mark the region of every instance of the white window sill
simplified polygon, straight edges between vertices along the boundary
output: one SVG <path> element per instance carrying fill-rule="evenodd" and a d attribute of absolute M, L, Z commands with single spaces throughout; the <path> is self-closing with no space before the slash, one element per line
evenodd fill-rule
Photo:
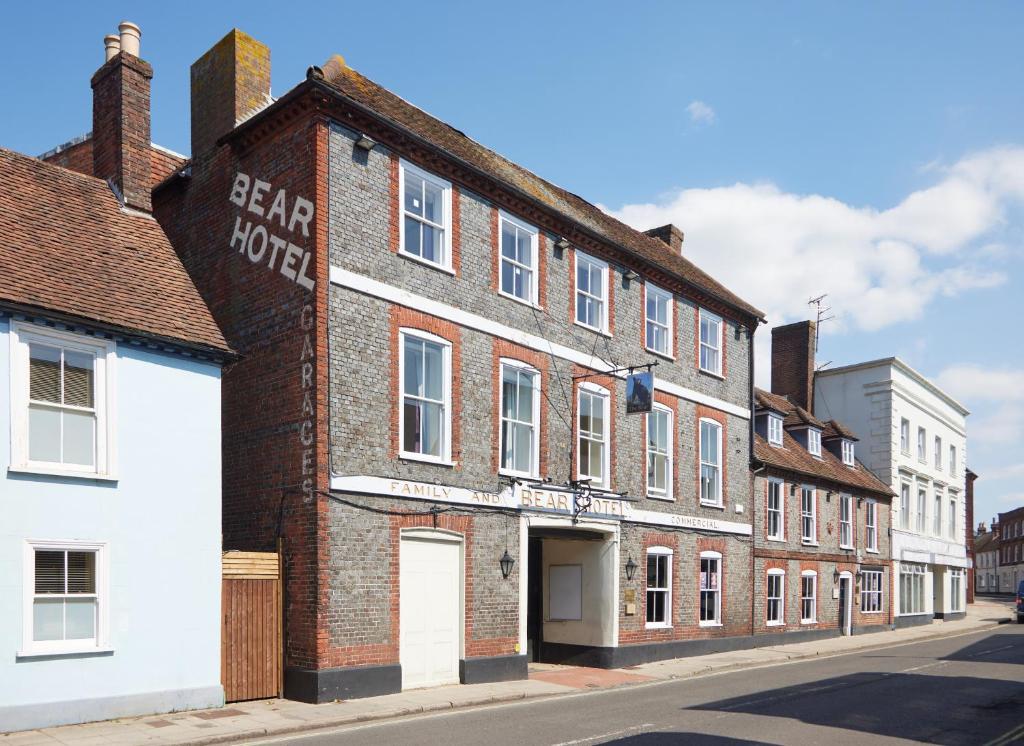
<path fill-rule="evenodd" d="M 785 543 L 785 539 L 781 537 L 776 537 L 768 536 L 766 540 L 779 543 Z"/>
<path fill-rule="evenodd" d="M 801 544 L 804 546 L 816 547 L 820 546 L 819 543 L 820 542 L 802 539 Z"/>
<path fill-rule="evenodd" d="M 669 361 L 674 362 L 676 361 L 676 357 L 672 353 L 659 351 L 655 349 L 645 345 L 645 350 L 650 353 L 657 356 Z"/>
<path fill-rule="evenodd" d="M 769 440 L 768 442 L 770 446 L 778 448 L 782 448 L 784 444 L 780 441 L 778 442 Z"/>
<path fill-rule="evenodd" d="M 704 628 L 712 628 L 721 627 L 724 625 L 720 622 L 701 621 L 699 623 L 699 627 Z"/>
<path fill-rule="evenodd" d="M 116 482 L 119 478 L 115 475 L 96 472 L 78 471 L 56 467 L 32 466 L 28 465 L 16 466 L 8 466 L 8 474 L 27 474 L 68 478 L 96 481 Z"/>
<path fill-rule="evenodd" d="M 645 629 L 672 629 L 672 625 L 668 623 L 645 623 Z"/>
<path fill-rule="evenodd" d="M 602 328 L 594 327 L 574 319 L 573 323 L 574 325 L 592 332 L 599 334 L 608 338 L 612 338 L 613 335 L 608 331 Z"/>
<path fill-rule="evenodd" d="M 454 467 L 458 465 L 458 462 L 426 456 L 419 454 L 400 452 L 399 460 L 406 461 L 429 464 L 447 467 Z"/>
<path fill-rule="evenodd" d="M 711 508 L 721 510 L 725 510 L 724 504 L 720 503 L 713 503 L 702 501 L 700 501 L 700 507 Z"/>
<path fill-rule="evenodd" d="M 884 612 L 881 610 L 871 611 L 867 611 L 861 610 L 862 615 L 863 614 L 870 615 L 876 615 L 881 614 Z"/>
<path fill-rule="evenodd" d="M 456 273 L 452 267 L 439 264 L 407 252 L 400 248 L 398 252 L 398 255 L 433 269 L 455 276 Z"/>
<path fill-rule="evenodd" d="M 649 499 L 658 500 L 664 502 L 674 502 L 674 498 L 670 495 L 648 493 L 647 496 Z"/>
<path fill-rule="evenodd" d="M 512 479 L 527 480 L 540 480 L 539 476 L 535 474 L 517 472 L 499 467 L 499 476 L 504 476 Z"/>
<path fill-rule="evenodd" d="M 799 624 L 807 626 L 812 625 L 816 625 L 819 621 L 815 619 L 810 619 L 808 620 L 801 620 Z"/>
<path fill-rule="evenodd" d="M 874 554 L 879 554 L 879 550 L 877 549 L 866 548 L 865 550 L 867 553 Z"/>
<path fill-rule="evenodd" d="M 703 368 L 698 366 L 698 371 L 703 374 L 719 380 L 725 380 L 725 377 L 722 373 L 709 370 Z"/>
<path fill-rule="evenodd" d="M 114 652 L 114 647 L 97 647 L 65 648 L 49 650 L 40 650 L 32 649 L 15 652 L 16 658 L 21 659 L 26 658 L 33 658 L 73 656 L 78 656 L 96 654 L 109 654 Z"/>
<path fill-rule="evenodd" d="M 521 298 L 513 294 L 505 292 L 499 288 L 498 295 L 533 309 L 543 311 L 543 307 L 537 302 Z"/>
<path fill-rule="evenodd" d="M 851 545 L 840 545 L 840 550 L 851 551 L 855 548 Z"/>
<path fill-rule="evenodd" d="M 766 621 L 766 626 L 771 627 L 778 627 L 785 626 L 785 623 L 782 621 L 768 621 L 767 623 Z"/>

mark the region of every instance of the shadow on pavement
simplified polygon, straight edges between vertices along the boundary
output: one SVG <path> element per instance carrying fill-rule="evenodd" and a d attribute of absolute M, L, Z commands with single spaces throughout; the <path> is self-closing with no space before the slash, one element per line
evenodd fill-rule
<path fill-rule="evenodd" d="M 805 723 L 869 734 L 903 738 L 939 744 L 970 744 L 986 742 L 1019 724 L 1024 710 L 1024 682 L 965 676 L 942 676 L 941 661 L 933 663 L 935 674 L 862 672 L 695 706 L 687 709 L 733 712 L 791 719 Z"/>
<path fill-rule="evenodd" d="M 1009 630 L 1008 633 L 995 633 L 943 657 L 944 660 L 984 663 L 998 663 L 1024 665 L 1024 635 L 1014 634 L 1015 630 Z"/>
<path fill-rule="evenodd" d="M 624 746 L 676 746 L 680 744 L 693 744 L 711 746 L 741 746 L 748 745 L 761 746 L 767 742 L 754 741 L 743 739 L 731 738 L 692 732 L 666 731 L 638 734 L 607 742 Z"/>

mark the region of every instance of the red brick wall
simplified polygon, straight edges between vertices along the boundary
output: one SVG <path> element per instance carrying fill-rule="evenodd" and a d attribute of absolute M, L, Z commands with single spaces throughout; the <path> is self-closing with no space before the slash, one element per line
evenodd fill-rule
<path fill-rule="evenodd" d="M 808 321 L 772 328 L 771 377 L 771 391 L 776 394 L 789 396 L 791 401 L 813 413 L 813 382 L 815 354 L 814 349 L 815 323 Z"/>

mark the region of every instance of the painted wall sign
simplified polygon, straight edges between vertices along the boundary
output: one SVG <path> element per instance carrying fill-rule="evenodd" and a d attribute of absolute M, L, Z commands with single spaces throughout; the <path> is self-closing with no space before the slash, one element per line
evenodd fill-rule
<path fill-rule="evenodd" d="M 643 413 L 652 412 L 653 402 L 654 378 L 652 370 L 630 374 L 626 380 L 626 414 Z"/>
<path fill-rule="evenodd" d="M 275 271 L 309 291 L 314 290 L 315 282 L 309 275 L 311 252 L 280 236 L 283 231 L 295 238 L 310 239 L 309 225 L 314 215 L 314 203 L 298 195 L 289 198 L 285 189 L 281 188 L 271 197 L 272 187 L 270 183 L 238 171 L 229 198 L 232 203 L 246 210 L 252 217 L 243 221 L 243 214 L 237 217 L 230 241 L 230 247 L 245 255 L 254 264 L 265 263 L 268 269 Z"/>
<path fill-rule="evenodd" d="M 572 496 L 568 493 L 526 487 L 519 485 L 494 493 L 441 485 L 370 476 L 336 476 L 331 478 L 331 491 L 409 498 L 464 505 L 497 507 L 536 513 L 550 513 L 572 516 Z M 623 520 L 648 524 L 751 536 L 752 528 L 749 524 L 692 516 L 637 509 L 629 502 L 611 498 L 594 498 L 591 507 L 581 515 L 590 519 Z"/>

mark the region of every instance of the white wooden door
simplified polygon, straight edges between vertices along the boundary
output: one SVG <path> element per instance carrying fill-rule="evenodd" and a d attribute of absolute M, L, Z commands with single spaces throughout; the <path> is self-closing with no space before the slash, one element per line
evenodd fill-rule
<path fill-rule="evenodd" d="M 458 542 L 420 538 L 402 537 L 400 552 L 400 659 L 404 689 L 459 683 L 458 667 L 461 617 L 460 570 L 461 547 Z"/>

